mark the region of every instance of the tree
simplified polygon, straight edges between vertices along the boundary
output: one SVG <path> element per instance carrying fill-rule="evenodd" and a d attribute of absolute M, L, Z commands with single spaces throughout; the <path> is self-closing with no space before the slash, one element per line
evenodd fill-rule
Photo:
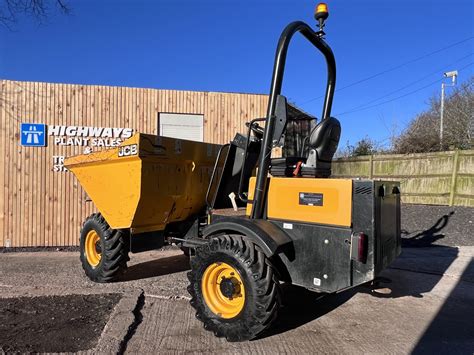
<path fill-rule="evenodd" d="M 452 93 L 445 98 L 445 104 L 443 124 L 443 144 L 440 146 L 440 98 L 434 95 L 430 100 L 430 106 L 428 110 L 419 114 L 412 120 L 407 128 L 397 137 L 395 137 L 392 143 L 394 152 L 403 154 L 410 153 L 429 152 L 442 150 L 465 149 L 473 148 L 473 139 L 472 135 L 474 127 L 474 104 L 474 76 L 453 89 Z"/>
<path fill-rule="evenodd" d="M 366 137 L 360 140 L 354 145 L 350 145 L 348 141 L 346 144 L 346 147 L 338 152 L 335 156 L 342 157 L 351 157 L 376 154 L 379 150 L 377 143 L 373 140 L 366 136 Z"/>
<path fill-rule="evenodd" d="M 44 22 L 50 13 L 51 7 L 56 7 L 61 12 L 69 15 L 70 9 L 64 0 L 0 0 L 0 24 L 10 29 L 13 24 L 17 23 L 20 16 L 24 15 L 31 16 L 40 22 Z"/>

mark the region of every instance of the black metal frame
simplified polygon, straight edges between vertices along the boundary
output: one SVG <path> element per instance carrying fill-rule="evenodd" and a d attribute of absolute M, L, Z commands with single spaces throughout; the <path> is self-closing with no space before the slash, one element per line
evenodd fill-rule
<path fill-rule="evenodd" d="M 230 144 L 228 143 L 223 145 L 222 145 L 219 150 L 216 159 L 213 170 L 208 187 L 208 189 L 206 193 L 206 204 L 208 208 L 213 205 L 213 201 L 212 204 L 209 200 L 209 197 L 210 193 L 218 167 L 219 162 L 222 152 L 225 148 L 229 149 L 230 148 Z"/>
<path fill-rule="evenodd" d="M 281 92 L 284 70 L 289 43 L 296 32 L 299 32 L 323 54 L 326 60 L 328 73 L 325 97 L 321 119 L 324 120 L 330 117 L 336 81 L 336 67 L 334 55 L 331 49 L 322 38 L 323 34 L 321 31 L 315 32 L 310 26 L 303 22 L 299 21 L 289 24 L 283 31 L 279 40 L 276 52 L 268 107 L 263 141 L 258 164 L 259 168 L 256 183 L 251 218 L 256 219 L 263 218 L 264 212 L 267 179 L 270 163 L 277 97 Z"/>
<path fill-rule="evenodd" d="M 248 147 L 250 143 L 250 138 L 253 125 L 257 123 L 257 122 L 261 122 L 267 120 L 264 118 L 257 118 L 250 121 L 248 126 L 247 139 L 244 151 L 244 159 L 246 159 L 247 155 Z M 244 174 L 244 169 L 241 170 L 241 171 L 238 190 L 238 198 L 245 203 L 249 203 L 248 196 L 245 196 L 243 192 Z"/>

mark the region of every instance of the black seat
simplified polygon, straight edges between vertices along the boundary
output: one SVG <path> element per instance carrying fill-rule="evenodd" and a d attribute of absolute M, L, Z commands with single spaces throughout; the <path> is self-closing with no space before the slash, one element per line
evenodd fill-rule
<path fill-rule="evenodd" d="M 284 157 L 280 158 L 275 158 L 271 159 L 271 163 L 270 172 L 273 176 L 292 176 L 297 166 L 298 162 L 305 162 L 307 158 L 301 157 Z"/>
<path fill-rule="evenodd" d="M 314 127 L 309 136 L 307 145 L 308 149 L 308 157 L 292 157 L 276 158 L 271 160 L 271 164 L 270 173 L 274 176 L 293 176 L 294 172 L 297 167 L 298 162 L 303 163 L 297 173 L 302 176 L 313 177 L 329 177 L 331 174 L 331 165 L 333 157 L 337 149 L 340 138 L 341 128 L 339 121 L 335 118 L 331 117 L 320 122 Z"/>

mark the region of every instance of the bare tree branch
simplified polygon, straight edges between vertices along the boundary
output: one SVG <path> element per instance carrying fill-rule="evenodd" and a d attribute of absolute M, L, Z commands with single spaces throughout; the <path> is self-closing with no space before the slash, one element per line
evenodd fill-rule
<path fill-rule="evenodd" d="M 0 0 L 0 24 L 12 31 L 12 26 L 16 24 L 21 16 L 31 16 L 40 23 L 42 23 L 49 17 L 51 8 L 56 7 L 62 14 L 70 14 L 70 7 L 62 0 Z"/>

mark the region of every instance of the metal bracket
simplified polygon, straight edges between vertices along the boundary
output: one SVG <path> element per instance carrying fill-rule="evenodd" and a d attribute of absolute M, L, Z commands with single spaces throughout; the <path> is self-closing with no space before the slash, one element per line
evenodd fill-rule
<path fill-rule="evenodd" d="M 276 104 L 275 115 L 274 117 L 275 123 L 272 141 L 272 147 L 278 147 L 283 145 L 282 138 L 287 122 L 287 100 L 285 96 L 279 95 L 278 94 Z"/>

